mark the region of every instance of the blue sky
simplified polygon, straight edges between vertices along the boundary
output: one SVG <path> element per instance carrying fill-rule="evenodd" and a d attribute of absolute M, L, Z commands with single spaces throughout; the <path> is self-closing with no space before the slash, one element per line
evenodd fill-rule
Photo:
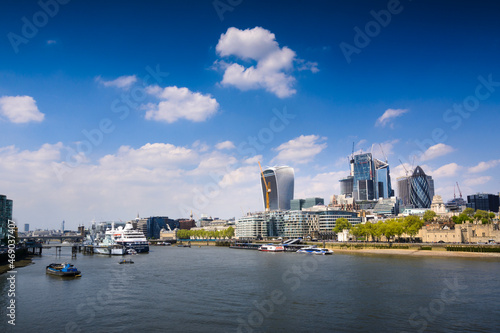
<path fill-rule="evenodd" d="M 211 1 L 40 1 L 7 1 L 1 2 L 0 83 L 0 192 L 14 200 L 14 217 L 20 224 L 30 223 L 33 228 L 58 228 L 63 219 L 70 228 L 96 220 L 128 220 L 136 216 L 166 215 L 173 218 L 205 214 L 223 218 L 238 217 L 244 212 L 263 209 L 257 161 L 265 165 L 285 164 L 295 167 L 295 197 L 318 196 L 328 199 L 339 192 L 338 179 L 348 174 L 347 158 L 354 142 L 356 151 L 372 151 L 377 158 L 387 154 L 394 180 L 405 173 L 399 159 L 409 167 L 418 165 L 435 178 L 436 193 L 447 200 L 453 197 L 454 184 L 458 181 L 464 195 L 479 192 L 498 193 L 500 164 L 498 137 L 500 90 L 499 52 L 500 48 L 499 4 L 494 1 L 471 3 L 443 1 Z"/>

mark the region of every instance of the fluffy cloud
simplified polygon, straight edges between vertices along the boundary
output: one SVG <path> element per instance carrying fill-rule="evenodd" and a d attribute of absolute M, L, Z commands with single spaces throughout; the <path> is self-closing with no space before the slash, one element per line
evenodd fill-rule
<path fill-rule="evenodd" d="M 481 162 L 477 165 L 473 167 L 470 167 L 468 170 L 469 173 L 479 173 L 485 171 L 498 165 L 499 163 L 500 165 L 500 160 L 490 160 L 492 161 L 485 162 Z"/>
<path fill-rule="evenodd" d="M 179 88 L 175 86 L 167 87 L 162 89 L 158 86 L 148 86 L 145 91 L 161 100 L 158 104 L 150 103 L 145 106 L 146 112 L 145 118 L 149 120 L 163 121 L 168 123 L 172 123 L 180 119 L 185 119 L 196 122 L 200 122 L 204 121 L 217 112 L 219 108 L 218 102 L 208 94 L 206 95 L 196 92 L 192 92 L 187 88 Z"/>
<path fill-rule="evenodd" d="M 312 176 L 298 177 L 295 182 L 295 198 L 321 197 L 325 199 L 325 204 L 329 203 L 331 195 L 340 193 L 339 179 L 340 179 L 346 176 L 346 171 L 335 171 L 333 172 L 320 173 Z"/>
<path fill-rule="evenodd" d="M 235 148 L 235 147 L 234 143 L 230 141 L 224 141 L 224 142 L 217 143 L 215 147 L 220 150 L 225 150 L 223 149 L 230 150 Z"/>
<path fill-rule="evenodd" d="M 318 71 L 317 63 L 309 62 L 296 58 L 296 52 L 285 46 L 281 48 L 275 38 L 275 35 L 268 30 L 258 27 L 242 30 L 232 27 L 230 27 L 220 38 L 216 47 L 217 53 L 222 57 L 228 57 L 233 56 L 247 62 L 256 61 L 255 65 L 247 67 L 237 63 L 229 63 L 222 61 L 220 67 L 224 69 L 222 84 L 226 86 L 233 86 L 241 90 L 246 90 L 263 89 L 274 94 L 280 98 L 289 97 L 297 92 L 293 87 L 295 79 L 290 73 L 294 68 L 294 62 L 298 62 L 298 70 L 309 70 L 314 73 Z"/>
<path fill-rule="evenodd" d="M 40 112 L 33 97 L 27 96 L 4 96 L 0 98 L 0 115 L 6 118 L 10 121 L 14 123 L 18 123 L 39 122 L 43 121 L 45 115 Z"/>
<path fill-rule="evenodd" d="M 315 135 L 310 135 L 306 136 L 302 135 L 298 137 L 280 145 L 280 146 L 274 149 L 279 152 L 277 156 L 272 160 L 279 162 L 289 162 L 295 164 L 307 163 L 311 160 L 324 149 L 328 146 L 325 142 L 326 138 Z"/>
<path fill-rule="evenodd" d="M 479 177 L 466 179 L 462 182 L 467 186 L 473 186 L 482 185 L 487 183 L 493 178 L 490 176 L 481 176 L 483 177 Z"/>
<path fill-rule="evenodd" d="M 438 157 L 443 156 L 450 153 L 454 151 L 452 147 L 442 143 L 439 143 L 435 145 L 428 148 L 419 158 L 420 161 L 426 161 L 434 159 Z"/>
<path fill-rule="evenodd" d="M 406 109 L 387 109 L 383 114 L 383 115 L 378 118 L 375 124 L 375 126 L 379 126 L 384 127 L 389 124 L 392 128 L 393 127 L 393 123 L 392 121 L 396 118 L 408 112 L 410 110 Z"/>
<path fill-rule="evenodd" d="M 108 81 L 103 80 L 99 75 L 96 79 L 96 81 L 100 83 L 106 87 L 114 87 L 127 90 L 128 89 L 135 83 L 137 82 L 137 77 L 134 75 L 127 76 L 125 75 L 126 76 L 121 76 L 114 80 Z"/>
<path fill-rule="evenodd" d="M 457 176 L 458 172 L 461 168 L 458 164 L 454 163 L 451 163 L 444 165 L 441 167 L 432 172 L 431 174 L 434 178 L 438 178 L 453 177 Z"/>

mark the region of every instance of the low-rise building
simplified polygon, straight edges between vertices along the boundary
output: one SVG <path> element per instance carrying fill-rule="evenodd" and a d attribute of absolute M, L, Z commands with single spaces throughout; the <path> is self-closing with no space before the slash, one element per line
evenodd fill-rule
<path fill-rule="evenodd" d="M 466 223 L 462 224 L 456 224 L 453 230 L 445 225 L 443 228 L 437 228 L 433 225 L 425 226 L 420 230 L 418 235 L 422 240 L 422 242 L 439 243 L 486 243 L 492 240 L 496 242 L 500 242 L 500 230 L 498 224 L 483 224 Z"/>

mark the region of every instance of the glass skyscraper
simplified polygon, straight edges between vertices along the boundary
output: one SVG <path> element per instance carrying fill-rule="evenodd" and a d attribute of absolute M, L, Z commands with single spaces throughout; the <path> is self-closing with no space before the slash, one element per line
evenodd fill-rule
<path fill-rule="evenodd" d="M 374 158 L 371 153 L 363 153 L 352 156 L 350 163 L 351 174 L 340 180 L 340 192 L 347 197 L 351 197 L 358 201 L 376 200 L 379 198 L 389 198 L 395 195 L 391 183 L 389 164 Z"/>
<path fill-rule="evenodd" d="M 434 182 L 431 176 L 426 175 L 421 167 L 417 165 L 411 176 L 398 178 L 398 195 L 402 200 L 403 206 L 415 208 L 430 208 L 434 194 Z"/>
<path fill-rule="evenodd" d="M 294 169 L 287 166 L 276 166 L 268 168 L 263 171 L 264 177 L 271 190 L 269 193 L 269 206 L 270 210 L 290 210 L 290 202 L 293 198 L 294 194 Z M 262 178 L 260 176 L 264 202 L 264 208 L 266 208 L 266 187 Z"/>
<path fill-rule="evenodd" d="M 351 163 L 353 163 L 353 197 L 357 200 L 372 200 L 378 197 L 378 188 L 374 188 L 374 181 L 376 177 L 375 172 L 375 168 L 371 152 L 362 154 L 354 155 Z"/>

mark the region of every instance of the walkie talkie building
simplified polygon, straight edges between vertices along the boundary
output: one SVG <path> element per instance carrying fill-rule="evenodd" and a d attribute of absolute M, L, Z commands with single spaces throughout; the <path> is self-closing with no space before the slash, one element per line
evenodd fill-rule
<path fill-rule="evenodd" d="M 270 210 L 290 210 L 290 202 L 293 198 L 294 194 L 294 169 L 287 166 L 276 166 L 265 169 L 263 172 L 266 182 L 270 188 L 269 197 L 269 206 Z M 263 195 L 264 209 L 266 208 L 266 187 L 261 175 L 261 183 Z"/>

